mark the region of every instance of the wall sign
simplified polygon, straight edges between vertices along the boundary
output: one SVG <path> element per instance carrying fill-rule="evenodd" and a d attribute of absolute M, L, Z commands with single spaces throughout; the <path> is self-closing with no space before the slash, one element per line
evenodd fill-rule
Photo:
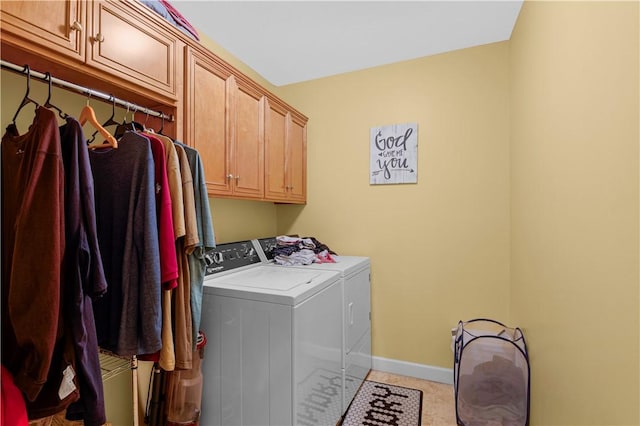
<path fill-rule="evenodd" d="M 418 129 L 417 122 L 370 128 L 370 184 L 390 184 L 417 183 L 417 155 Z"/>

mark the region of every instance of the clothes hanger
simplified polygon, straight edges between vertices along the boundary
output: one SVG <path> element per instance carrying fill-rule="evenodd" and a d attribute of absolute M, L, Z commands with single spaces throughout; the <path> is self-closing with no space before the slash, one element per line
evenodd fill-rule
<path fill-rule="evenodd" d="M 157 134 L 162 135 L 164 136 L 165 135 L 161 132 L 163 132 L 164 124 L 164 115 L 162 115 L 161 120 L 161 126 L 157 133 Z"/>
<path fill-rule="evenodd" d="M 112 104 L 112 113 L 110 117 L 101 126 L 106 127 L 114 125 L 118 125 L 119 123 L 114 120 L 115 112 L 115 98 L 112 94 L 111 96 Z"/>
<path fill-rule="evenodd" d="M 116 139 L 120 139 L 126 131 L 144 131 L 144 126 L 138 122 L 134 121 L 135 109 L 132 113 L 132 117 L 130 122 L 127 122 L 126 119 L 130 111 L 130 106 L 131 105 L 127 104 L 127 110 L 123 119 L 123 122 L 116 128 L 115 135 Z"/>
<path fill-rule="evenodd" d="M 36 108 L 40 106 L 38 103 L 29 97 L 30 89 L 30 81 L 31 77 L 29 65 L 24 65 L 24 71 L 27 75 L 27 81 L 26 92 L 22 101 L 20 105 L 14 115 L 12 121 L 12 122 L 15 127 L 15 122 L 18 115 L 22 108 L 30 103 L 35 104 Z"/>
<path fill-rule="evenodd" d="M 111 115 L 102 125 L 103 128 L 114 125 L 119 125 L 119 123 L 114 120 L 115 112 L 115 98 L 113 95 L 109 95 L 112 102 L 112 113 Z M 97 129 L 91 136 L 91 137 L 88 142 L 90 143 L 90 144 L 94 142 L 96 136 L 99 132 Z"/>
<path fill-rule="evenodd" d="M 46 108 L 50 108 L 56 110 L 58 113 L 59 117 L 65 120 L 69 117 L 68 114 L 64 113 L 61 109 L 54 105 L 50 103 L 50 101 L 52 93 L 52 77 L 50 73 L 46 71 L 45 76 L 45 77 L 48 81 L 48 96 L 44 105 L 42 105 Z"/>
<path fill-rule="evenodd" d="M 149 117 L 149 112 L 147 112 L 146 115 L 144 123 L 142 123 L 142 124 L 144 128 L 143 132 L 148 132 L 150 129 L 153 133 L 153 130 L 148 128 L 147 125 L 147 124 Z"/>
<path fill-rule="evenodd" d="M 95 113 L 93 109 L 89 104 L 89 100 L 87 100 L 87 104 L 82 109 L 78 119 L 79 123 L 83 125 L 88 121 L 105 139 L 105 143 L 96 144 L 92 144 L 90 140 L 87 148 L 92 149 L 106 147 L 118 148 L 118 143 L 115 137 L 106 130 L 102 126 L 97 120 Z"/>

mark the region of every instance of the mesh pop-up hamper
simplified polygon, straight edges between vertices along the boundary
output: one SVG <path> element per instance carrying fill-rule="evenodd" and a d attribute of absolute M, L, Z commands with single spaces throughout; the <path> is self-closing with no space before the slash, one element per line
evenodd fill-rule
<path fill-rule="evenodd" d="M 454 382 L 457 424 L 465 426 L 529 426 L 530 371 L 527 349 L 523 333 L 519 328 L 510 328 L 496 321 L 487 319 L 476 319 L 467 321 L 459 321 L 456 332 L 454 350 Z"/>

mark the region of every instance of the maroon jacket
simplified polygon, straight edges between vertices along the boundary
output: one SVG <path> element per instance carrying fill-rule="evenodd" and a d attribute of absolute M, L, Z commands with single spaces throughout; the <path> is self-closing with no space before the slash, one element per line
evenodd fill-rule
<path fill-rule="evenodd" d="M 63 328 L 60 320 L 61 268 L 65 245 L 63 201 L 64 193 L 64 174 L 59 132 L 54 112 L 38 106 L 33 123 L 26 134 L 18 136 L 16 126 L 10 125 L 2 139 L 2 362 L 12 372 L 16 384 L 30 401 L 35 400 L 47 380 L 55 345 Z"/>

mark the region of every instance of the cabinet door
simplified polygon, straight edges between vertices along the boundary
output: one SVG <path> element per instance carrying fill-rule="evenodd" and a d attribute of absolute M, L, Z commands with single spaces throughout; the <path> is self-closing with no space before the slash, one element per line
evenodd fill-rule
<path fill-rule="evenodd" d="M 232 153 L 233 165 L 234 194 L 244 197 L 253 198 L 263 198 L 264 192 L 264 96 L 258 92 L 238 81 L 233 92 L 233 104 L 234 112 Z"/>
<path fill-rule="evenodd" d="M 143 17 L 124 2 L 96 1 L 92 5 L 92 26 L 88 39 L 89 44 L 86 62 L 93 66 L 125 79 L 132 79 L 141 86 L 176 99 L 176 80 L 175 71 L 177 38 Z"/>
<path fill-rule="evenodd" d="M 49 50 L 61 55 L 75 59 L 83 60 L 86 22 L 85 6 L 86 2 L 78 0 L 69 0 L 65 1 L 0 1 L 2 37 L 6 41 L 9 37 L 13 40 L 18 39 L 21 45 L 27 44 L 38 49 Z"/>
<path fill-rule="evenodd" d="M 286 189 L 287 184 L 286 179 L 286 145 L 287 111 L 276 104 L 272 104 L 267 101 L 267 106 L 265 109 L 265 198 L 274 201 L 285 201 L 288 195 Z"/>
<path fill-rule="evenodd" d="M 292 117 L 289 123 L 287 139 L 287 165 L 289 202 L 303 203 L 306 201 L 306 123 L 299 121 Z"/>
<path fill-rule="evenodd" d="M 214 195 L 230 195 L 232 191 L 230 176 L 231 175 L 230 162 L 231 156 L 229 140 L 229 118 L 228 95 L 230 91 L 231 75 L 209 58 L 188 47 L 186 55 L 186 82 L 185 111 L 184 109 L 186 143 L 199 151 L 203 164 L 208 193 Z"/>

